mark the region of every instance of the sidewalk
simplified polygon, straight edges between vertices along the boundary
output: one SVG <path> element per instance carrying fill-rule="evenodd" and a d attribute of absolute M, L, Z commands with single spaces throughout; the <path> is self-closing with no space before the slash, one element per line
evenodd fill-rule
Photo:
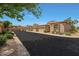
<path fill-rule="evenodd" d="M 37 33 L 47 35 L 57 36 L 62 37 L 74 38 L 79 38 L 78 34 L 77 36 L 75 35 L 70 36 L 66 35 L 64 35 L 54 34 L 48 33 L 38 32 L 30 31 L 26 31 L 28 32 Z"/>
<path fill-rule="evenodd" d="M 26 48 L 25 47 L 16 35 L 15 33 L 14 39 L 16 43 L 17 47 L 17 55 L 20 56 L 30 56 L 30 55 Z"/>

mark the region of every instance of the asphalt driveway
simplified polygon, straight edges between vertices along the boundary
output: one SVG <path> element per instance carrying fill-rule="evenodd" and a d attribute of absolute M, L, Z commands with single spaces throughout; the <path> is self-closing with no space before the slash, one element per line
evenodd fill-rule
<path fill-rule="evenodd" d="M 14 31 L 18 37 L 27 49 L 29 52 L 31 56 L 79 56 L 79 38 L 67 38 L 54 36 L 46 35 L 35 33 L 28 32 L 24 31 Z"/>

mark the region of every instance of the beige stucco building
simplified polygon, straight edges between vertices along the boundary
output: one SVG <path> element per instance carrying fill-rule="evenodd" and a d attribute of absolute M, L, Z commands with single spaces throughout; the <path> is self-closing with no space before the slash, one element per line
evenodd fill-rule
<path fill-rule="evenodd" d="M 54 32 L 58 32 L 62 33 L 67 32 L 71 30 L 71 26 L 66 22 L 55 22 L 51 21 L 47 23 L 50 27 L 50 31 L 51 33 Z"/>
<path fill-rule="evenodd" d="M 52 33 L 60 33 L 69 32 L 71 30 L 71 26 L 66 22 L 65 21 L 59 22 L 49 21 L 49 22 L 43 25 L 36 24 L 29 26 L 23 27 L 25 26 L 18 26 L 13 29 L 20 30 L 24 30 L 28 31 L 39 32 Z"/>
<path fill-rule="evenodd" d="M 58 32 L 62 33 L 70 31 L 71 27 L 68 23 L 63 21 L 64 22 L 59 22 L 49 21 L 47 24 L 43 25 L 34 24 L 33 26 L 28 26 L 27 29 L 28 31 L 39 32 L 45 32 L 54 33 L 52 32 L 60 33 Z"/>

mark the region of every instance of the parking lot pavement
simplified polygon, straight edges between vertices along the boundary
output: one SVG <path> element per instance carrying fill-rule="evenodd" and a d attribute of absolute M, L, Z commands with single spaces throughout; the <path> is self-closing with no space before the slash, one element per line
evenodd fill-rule
<path fill-rule="evenodd" d="M 31 56 L 79 56 L 79 38 L 69 38 L 63 37 L 53 36 L 36 33 L 34 33 L 23 31 L 14 31 L 18 37 L 27 49 L 29 52 Z"/>

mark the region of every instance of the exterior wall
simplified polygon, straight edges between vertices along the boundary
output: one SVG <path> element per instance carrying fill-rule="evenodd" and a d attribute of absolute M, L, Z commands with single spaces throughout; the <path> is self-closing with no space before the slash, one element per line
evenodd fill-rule
<path fill-rule="evenodd" d="M 61 32 L 60 31 L 60 24 L 54 24 L 54 31 L 57 33 Z"/>
<path fill-rule="evenodd" d="M 64 28 L 65 32 L 67 32 L 71 30 L 71 26 L 68 24 L 64 24 Z"/>
<path fill-rule="evenodd" d="M 58 34 L 59 32 L 62 33 L 67 32 L 71 29 L 70 25 L 64 22 L 52 22 L 54 23 L 49 23 L 45 25 L 39 25 L 29 26 L 28 29 L 29 31 L 40 32 L 48 32 L 53 33 L 51 32 L 56 31 Z M 55 26 L 56 24 L 56 28 Z"/>
<path fill-rule="evenodd" d="M 44 29 L 39 29 L 39 32 L 44 32 L 46 30 Z"/>
<path fill-rule="evenodd" d="M 28 29 L 29 31 L 33 31 L 33 30 L 32 26 L 29 26 Z"/>
<path fill-rule="evenodd" d="M 36 32 L 39 32 L 39 28 L 36 28 Z"/>
<path fill-rule="evenodd" d="M 65 23 L 52 23 L 54 24 L 49 24 L 50 28 L 50 33 L 53 33 L 51 32 L 56 31 L 62 33 L 70 31 L 71 27 L 69 24 Z M 59 27 L 56 29 L 54 28 L 55 24 L 58 24 Z"/>
<path fill-rule="evenodd" d="M 44 29 L 46 30 L 43 32 L 50 32 L 50 26 L 48 25 L 46 25 Z"/>
<path fill-rule="evenodd" d="M 48 26 L 50 26 L 50 32 L 51 34 L 54 30 L 54 24 Z"/>
<path fill-rule="evenodd" d="M 62 24 L 60 24 L 60 33 L 64 33 L 65 32 L 64 25 Z"/>
<path fill-rule="evenodd" d="M 33 29 L 33 32 L 36 32 L 36 29 Z"/>

